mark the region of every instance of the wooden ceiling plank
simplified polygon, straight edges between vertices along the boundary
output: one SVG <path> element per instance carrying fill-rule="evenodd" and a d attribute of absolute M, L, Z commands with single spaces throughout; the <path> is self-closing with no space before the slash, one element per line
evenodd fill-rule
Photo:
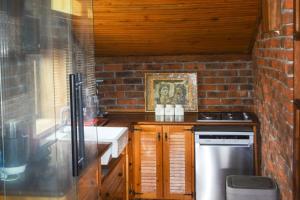
<path fill-rule="evenodd" d="M 218 53 L 250 53 L 249 49 L 249 45 L 253 39 L 253 33 L 256 28 L 259 11 L 259 0 L 192 0 L 188 1 L 184 0 L 121 0 L 94 0 L 94 25 L 96 48 L 96 56 L 152 55 L 193 54 Z"/>

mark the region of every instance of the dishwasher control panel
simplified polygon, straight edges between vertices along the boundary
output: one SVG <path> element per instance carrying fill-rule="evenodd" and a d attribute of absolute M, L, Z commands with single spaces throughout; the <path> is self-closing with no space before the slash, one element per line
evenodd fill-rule
<path fill-rule="evenodd" d="M 212 144 L 234 145 L 249 145 L 253 144 L 253 137 L 254 133 L 252 132 L 204 132 L 198 131 L 200 132 L 195 132 L 195 142 L 202 144 L 209 144 L 214 145 Z"/>

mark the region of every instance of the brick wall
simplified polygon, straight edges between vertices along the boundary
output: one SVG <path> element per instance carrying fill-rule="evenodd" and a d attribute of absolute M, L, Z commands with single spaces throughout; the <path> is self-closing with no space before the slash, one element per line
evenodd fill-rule
<path fill-rule="evenodd" d="M 260 28 L 253 53 L 254 57 L 255 97 L 255 110 L 261 123 L 262 155 L 262 174 L 275 178 L 279 185 L 281 193 L 282 200 L 292 200 L 292 162 L 293 154 L 292 150 L 293 130 L 293 46 L 293 15 L 292 11 L 293 5 L 293 0 L 282 0 L 282 4 L 281 14 L 282 22 L 280 34 L 276 33 L 263 34 Z"/>
<path fill-rule="evenodd" d="M 200 61 L 178 62 L 179 61 L 165 62 L 160 60 L 160 62 L 155 62 L 148 59 L 147 62 L 123 63 L 118 62 L 106 64 L 96 63 L 96 78 L 104 80 L 101 90 L 101 105 L 107 110 L 133 110 L 143 111 L 145 102 L 144 97 L 144 75 L 147 71 L 148 73 L 161 72 L 197 72 L 198 76 L 198 101 L 200 110 L 241 110 L 245 111 L 253 109 L 253 83 L 252 60 L 220 60 L 206 61 L 202 62 Z"/>
<path fill-rule="evenodd" d="M 10 16 L 4 11 L 0 11 L 0 27 L 3 31 L 0 35 L 0 47 L 5 50 L 0 52 L 1 84 L 1 112 L 0 117 L 4 124 L 13 119 L 22 122 L 22 130 L 26 133 L 31 133 L 33 129 L 31 125 L 34 117 L 31 113 L 34 113 L 34 92 L 32 82 L 33 84 L 33 71 L 28 59 L 23 53 L 21 48 L 21 41 L 20 34 L 22 25 L 20 19 L 21 18 Z M 0 129 L 2 128 L 0 124 Z"/>

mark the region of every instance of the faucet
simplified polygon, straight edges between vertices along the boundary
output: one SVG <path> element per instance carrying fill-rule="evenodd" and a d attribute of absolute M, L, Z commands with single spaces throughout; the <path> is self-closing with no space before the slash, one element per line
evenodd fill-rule
<path fill-rule="evenodd" d="M 96 96 L 95 101 L 96 103 L 97 117 L 103 117 L 108 113 L 103 111 L 102 110 L 99 104 L 100 104 L 100 85 L 105 81 L 103 80 L 96 80 Z"/>
<path fill-rule="evenodd" d="M 70 114 L 69 110 L 70 112 L 70 108 L 67 106 L 63 107 L 60 109 L 60 125 L 63 127 L 67 125 L 70 119 L 69 114 Z"/>

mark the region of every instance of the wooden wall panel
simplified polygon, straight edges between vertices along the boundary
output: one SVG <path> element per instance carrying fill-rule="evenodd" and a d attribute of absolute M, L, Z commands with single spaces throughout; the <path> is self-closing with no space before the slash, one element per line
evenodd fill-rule
<path fill-rule="evenodd" d="M 262 8 L 263 26 L 263 31 L 267 33 L 268 32 L 276 31 L 280 30 L 281 22 L 281 1 L 279 0 L 262 0 Z"/>
<path fill-rule="evenodd" d="M 128 0 L 121 1 L 115 0 L 94 0 L 94 22 L 96 49 L 96 55 L 99 57 L 105 56 L 168 55 L 206 54 L 229 53 L 250 53 L 251 42 L 255 34 L 257 24 L 259 9 L 259 0 L 193 0 L 189 1 L 181 0 L 142 0 L 138 1 Z"/>

